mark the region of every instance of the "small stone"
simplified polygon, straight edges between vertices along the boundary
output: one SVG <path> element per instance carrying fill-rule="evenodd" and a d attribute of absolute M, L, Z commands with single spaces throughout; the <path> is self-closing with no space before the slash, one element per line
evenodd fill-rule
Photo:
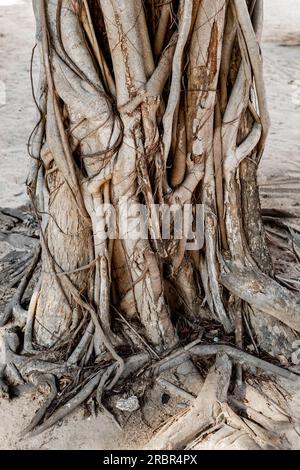
<path fill-rule="evenodd" d="M 219 342 L 219 338 L 218 337 L 214 337 L 213 340 L 215 343 Z"/>
<path fill-rule="evenodd" d="M 132 396 L 128 398 L 122 398 L 118 400 L 117 401 L 115 407 L 122 411 L 130 412 L 133 412 L 139 409 L 140 407 L 139 401 L 137 397 L 133 395 L 134 396 Z"/>

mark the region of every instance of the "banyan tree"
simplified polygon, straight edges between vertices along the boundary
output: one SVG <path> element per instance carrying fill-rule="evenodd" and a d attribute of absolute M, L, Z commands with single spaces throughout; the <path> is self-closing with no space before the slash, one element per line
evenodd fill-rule
<path fill-rule="evenodd" d="M 300 329 L 300 294 L 277 278 L 269 250 L 260 202 L 257 175 L 269 128 L 261 46 L 264 0 L 33 0 L 36 23 L 36 50 L 40 65 L 40 81 L 34 92 L 39 117 L 29 144 L 31 165 L 27 183 L 41 238 L 15 296 L 2 314 L 1 324 L 9 324 L 3 341 L 2 392 L 9 393 L 11 375 L 46 388 L 48 396 L 26 431 L 41 433 L 94 395 L 100 407 L 105 403 L 105 394 L 141 374 L 154 379 L 186 362 L 198 391 L 188 394 L 184 385 L 168 384 L 172 393 L 186 396 L 187 408 L 156 433 L 147 447 L 176 449 L 218 446 L 219 441 L 234 436 L 238 448 L 293 447 L 297 441 L 296 418 L 280 389 L 291 391 L 300 380 L 295 363 L 295 347 Z M 29 306 L 20 303 L 33 275 L 35 282 Z M 182 213 L 189 214 L 190 230 L 175 234 L 182 225 Z M 214 340 L 205 335 L 214 325 L 222 333 Z M 169 236 L 162 233 L 167 219 L 170 226 Z"/>

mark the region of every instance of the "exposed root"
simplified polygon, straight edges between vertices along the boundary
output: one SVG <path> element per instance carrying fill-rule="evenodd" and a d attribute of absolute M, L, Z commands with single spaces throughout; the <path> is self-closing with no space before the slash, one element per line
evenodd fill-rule
<path fill-rule="evenodd" d="M 246 391 L 245 402 L 233 396 L 228 394 L 228 390 L 231 376 L 231 363 L 227 354 L 223 352 L 218 352 L 216 363 L 210 371 L 197 398 L 163 379 L 158 379 L 160 384 L 171 393 L 184 399 L 191 406 L 188 410 L 173 418 L 166 424 L 159 431 L 146 446 L 147 449 L 158 449 L 173 450 L 183 449 L 222 448 L 221 441 L 226 437 L 224 448 L 228 450 L 235 441 L 235 449 L 291 449 L 291 436 L 296 433 L 291 418 L 278 408 L 276 404 L 272 405 L 271 395 L 266 400 L 260 392 L 256 390 L 256 396 L 251 398 L 248 394 L 248 384 L 244 385 Z M 264 401 L 263 412 L 259 408 L 260 401 Z M 195 346 L 195 350 L 200 350 L 202 346 Z M 231 351 L 225 347 L 218 350 Z M 229 436 L 234 437 L 233 441 L 229 441 Z M 232 358 L 236 359 L 235 354 L 231 354 Z"/>
<path fill-rule="evenodd" d="M 63 405 L 58 408 L 52 415 L 41 424 L 39 424 L 47 412 L 50 406 L 56 398 L 57 391 L 53 375 L 34 375 L 34 379 L 37 379 L 37 385 L 47 384 L 50 388 L 50 393 L 42 407 L 32 421 L 28 427 L 24 430 L 23 435 L 27 434 L 31 437 L 41 433 L 51 427 L 71 413 L 89 398 L 96 390 L 96 399 L 100 408 L 103 408 L 102 401 L 102 395 L 107 390 L 111 390 L 115 384 L 115 376 L 116 362 L 107 367 L 91 374 L 85 380 L 78 393 L 77 391 L 74 396 Z M 125 367 L 120 378 L 121 381 L 143 368 L 149 360 L 148 354 L 141 354 L 127 358 Z"/>
<path fill-rule="evenodd" d="M 0 398 L 9 398 L 9 388 L 4 379 L 4 375 L 6 367 L 6 364 L 0 364 Z"/>
<path fill-rule="evenodd" d="M 300 332 L 300 298 L 290 291 L 282 286 L 272 279 L 261 272 L 254 268 L 246 268 L 238 269 L 229 267 L 229 272 L 222 273 L 221 281 L 226 288 L 236 295 L 241 298 L 260 311 L 273 316 L 296 331 Z"/>
<path fill-rule="evenodd" d="M 300 382 L 300 375 L 282 367 L 273 364 L 231 346 L 219 344 L 203 345 L 197 345 L 198 341 L 196 341 L 196 345 L 192 343 L 181 349 L 180 349 L 166 358 L 153 365 L 152 369 L 155 374 L 157 374 L 183 363 L 189 358 L 194 355 L 204 356 L 215 355 L 219 353 L 227 354 L 230 358 L 250 371 L 253 372 L 253 368 L 258 368 L 268 375 L 282 377 L 297 383 Z"/>
<path fill-rule="evenodd" d="M 215 366 L 211 369 L 199 394 L 189 410 L 178 420 L 174 417 L 175 422 L 170 425 L 166 425 L 167 429 L 163 428 L 157 434 L 147 445 L 146 448 L 158 450 L 163 449 L 171 450 L 178 449 L 183 449 L 195 436 L 214 424 L 221 411 L 221 404 L 226 401 L 231 374 L 231 363 L 227 355 L 221 355 L 217 357 Z"/>
<path fill-rule="evenodd" d="M 27 312 L 21 307 L 22 298 L 39 261 L 41 252 L 41 248 L 39 245 L 35 250 L 33 254 L 32 260 L 26 271 L 22 275 L 22 280 L 15 293 L 11 301 L 9 302 L 0 318 L 0 327 L 5 325 L 9 321 L 13 315 L 19 319 L 24 323 L 26 320 Z"/>
<path fill-rule="evenodd" d="M 42 424 L 38 426 L 35 430 L 32 430 L 32 425 L 28 425 L 30 430 L 29 437 L 32 437 L 41 433 L 57 423 L 68 415 L 72 412 L 81 404 L 86 401 L 97 387 L 102 374 L 102 371 L 92 375 L 94 375 L 80 391 L 77 395 L 71 399 L 65 404 L 55 412 L 53 413 L 51 417 Z"/>
<path fill-rule="evenodd" d="M 48 409 L 55 399 L 57 395 L 57 390 L 55 378 L 53 375 L 43 374 L 31 374 L 30 381 L 36 386 L 40 388 L 45 386 L 49 388 L 49 393 L 42 407 L 38 410 L 36 414 L 28 426 L 23 430 L 21 435 L 25 435 L 28 434 L 36 428 L 44 417 Z"/>
<path fill-rule="evenodd" d="M 24 433 L 34 435 L 48 429 L 89 399 L 105 410 L 106 392 L 113 393 L 119 385 L 139 374 L 146 380 L 156 379 L 162 387 L 191 403 L 190 408 L 162 429 L 149 444 L 149 448 L 197 448 L 212 440 L 218 446 L 224 440 L 255 448 L 288 447 L 283 431 L 289 418 L 279 411 L 279 421 L 275 427 L 269 403 L 265 400 L 266 415 L 245 399 L 250 389 L 247 379 L 259 369 L 262 380 L 288 380 L 290 384 L 299 385 L 300 374 L 242 351 L 251 339 L 258 357 L 262 347 L 288 365 L 291 358 L 285 354 L 286 344 L 300 332 L 299 278 L 289 279 L 277 273 L 280 284 L 272 278 L 273 272 L 264 237 L 256 178 L 257 166 L 263 151 L 269 127 L 260 47 L 262 16 L 262 1 L 187 0 L 160 2 L 123 0 L 71 2 L 67 0 L 34 1 L 41 66 L 41 82 L 38 107 L 41 115 L 32 144 L 33 167 L 27 180 L 40 225 L 42 248 L 42 270 L 27 312 L 20 306 L 40 257 L 40 248 L 36 249 L 31 263 L 23 256 L 0 275 L 0 281 L 9 276 L 9 286 L 20 285 L 0 319 L 1 327 L 14 316 L 22 330 L 8 331 L 4 338 L 4 358 L 0 367 L 0 393 L 9 396 L 11 382 L 26 386 L 30 383 L 47 391 L 48 397 Z M 192 253 L 189 249 L 189 236 L 185 233 L 177 244 L 162 237 L 162 216 L 156 212 L 155 204 L 171 206 L 174 202 L 183 210 L 191 204 L 193 217 L 199 203 L 204 205 L 204 240 Z M 270 224 L 285 231 L 279 242 L 288 248 L 298 263 L 300 242 L 295 226 L 278 219 L 280 214 L 271 211 L 263 217 Z M 24 216 L 1 211 L 0 223 L 10 230 Z M 214 321 L 218 321 L 216 344 L 203 344 L 210 341 L 206 326 Z M 180 378 L 178 386 L 159 375 L 168 369 L 176 369 L 175 376 Z M 232 363 L 236 365 L 234 382 L 238 384 L 232 397 L 231 377 Z M 105 210 L 110 203 L 121 220 L 113 226 L 111 209 Z M 137 204 L 143 204 L 146 210 L 141 218 L 135 214 Z M 125 212 L 129 211 L 129 228 L 122 225 Z M 136 225 L 146 232 L 136 238 Z M 273 341 L 263 341 L 270 332 Z M 212 356 L 218 356 L 212 368 Z"/>

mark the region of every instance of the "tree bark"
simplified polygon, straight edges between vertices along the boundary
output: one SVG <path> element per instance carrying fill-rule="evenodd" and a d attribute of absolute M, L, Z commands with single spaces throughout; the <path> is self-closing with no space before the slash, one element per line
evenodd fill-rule
<path fill-rule="evenodd" d="M 103 388 L 102 375 L 106 377 L 105 387 L 111 389 L 127 368 L 123 358 L 131 353 L 143 350 L 156 358 L 169 353 L 210 321 L 218 322 L 226 337 L 235 331 L 238 348 L 243 348 L 243 336 L 255 337 L 260 348 L 276 356 L 283 355 L 290 361 L 291 345 L 300 330 L 300 298 L 274 279 L 261 216 L 256 174 L 267 136 L 269 124 L 263 77 L 263 60 L 261 54 L 262 0 L 182 0 L 163 3 L 157 0 L 48 0 L 34 2 L 43 89 L 39 103 L 42 118 L 34 139 L 38 163 L 27 179 L 41 228 L 42 259 L 40 280 L 29 307 L 25 349 L 33 354 L 42 349 L 46 356 L 63 352 L 67 363 L 78 366 L 115 363 L 106 375 L 99 372 L 89 383 Z M 156 212 L 156 206 L 172 208 L 176 204 L 177 214 L 192 204 L 194 218 L 197 205 L 204 206 L 204 242 L 195 250 L 190 249 L 189 236 L 162 238 L 163 218 Z M 211 371 L 190 415 L 199 416 L 198 402 L 213 388 L 210 411 L 204 424 L 211 423 L 220 366 Z M 122 224 L 127 210 L 130 215 L 129 229 Z M 183 334 L 182 322 L 189 327 L 188 338 Z M 144 206 L 142 216 L 136 212 L 137 203 Z M 138 238 L 133 235 L 137 224 L 141 225 Z M 248 317 L 251 331 L 242 329 Z M 182 446 L 191 434 L 178 440 Z M 119 222 L 114 226 L 111 209 Z"/>

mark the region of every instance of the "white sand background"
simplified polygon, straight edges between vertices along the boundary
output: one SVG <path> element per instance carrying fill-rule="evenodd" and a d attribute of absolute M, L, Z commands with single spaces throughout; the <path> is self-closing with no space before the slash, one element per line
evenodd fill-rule
<path fill-rule="evenodd" d="M 260 180 L 262 184 L 263 202 L 267 205 L 284 205 L 299 206 L 300 202 L 300 0 L 265 0 L 265 27 L 264 40 L 265 72 L 272 125 L 267 147 L 260 168 Z M 17 207 L 26 202 L 25 188 L 27 157 L 26 142 L 35 122 L 29 75 L 31 50 L 34 43 L 34 22 L 30 0 L 0 0 L 0 191 L 0 207 Z M 83 411 L 79 410 L 61 424 L 35 438 L 22 440 L 18 439 L 18 433 L 29 421 L 38 405 L 39 398 L 25 396 L 10 402 L 0 401 L 0 449 L 26 448 L 31 449 L 113 449 L 139 446 L 143 440 L 138 438 L 139 430 L 134 422 L 128 434 L 119 432 L 109 419 L 101 414 L 98 418 L 83 419 Z M 3 99 L 6 90 L 6 103 Z"/>
<path fill-rule="evenodd" d="M 276 186 L 276 180 L 282 181 L 289 178 L 293 181 L 296 187 L 298 179 L 298 199 L 300 203 L 300 182 L 300 0 L 265 0 L 265 22 L 263 50 L 265 66 L 265 77 L 271 121 L 271 128 L 266 149 L 260 165 L 260 181 L 268 179 L 269 183 Z"/>

